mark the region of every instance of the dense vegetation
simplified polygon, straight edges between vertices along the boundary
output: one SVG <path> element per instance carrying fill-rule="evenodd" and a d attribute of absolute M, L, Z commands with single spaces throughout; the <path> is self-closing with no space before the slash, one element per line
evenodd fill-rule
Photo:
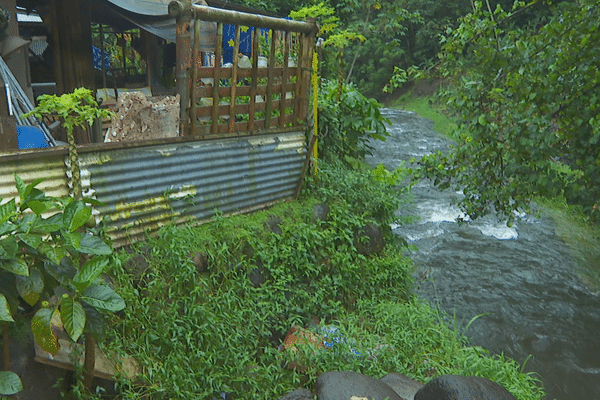
<path fill-rule="evenodd" d="M 543 394 L 534 377 L 523 373 L 516 363 L 501 356 L 491 356 L 482 348 L 466 346 L 466 339 L 461 332 L 448 328 L 447 322 L 461 325 L 411 295 L 411 261 L 402 254 L 407 249 L 401 240 L 390 234 L 389 223 L 396 220 L 395 211 L 404 200 L 406 192 L 366 167 L 351 170 L 345 165 L 332 161 L 320 163 L 319 182 L 310 181 L 300 201 L 281 204 L 266 211 L 247 216 L 219 217 L 213 222 L 202 226 L 166 227 L 158 235 L 119 255 L 113 271 L 116 277 L 115 285 L 127 304 L 125 311 L 112 317 L 111 346 L 137 358 L 146 370 L 141 383 L 131 387 L 122 381 L 123 398 L 138 398 L 141 393 L 156 398 L 209 399 L 227 393 L 233 398 L 274 399 L 300 386 L 312 388 L 317 376 L 327 370 L 353 370 L 379 377 L 391 371 L 403 373 L 420 380 L 446 373 L 484 376 L 500 382 L 521 399 L 540 399 Z M 284 336 L 293 325 L 307 327 L 314 333 L 329 332 L 327 340 L 335 344 L 333 349 L 319 349 L 313 344 L 297 344 L 297 351 L 278 351 Z M 383 226 L 385 244 L 376 251 L 369 250 L 372 239 L 364 233 L 367 226 Z"/>
<path fill-rule="evenodd" d="M 597 1 L 582 0 L 554 5 L 546 4 L 554 14 L 546 21 L 540 21 L 533 27 L 520 28 L 513 23 L 531 4 L 517 3 L 512 11 L 506 12 L 499 7 L 491 13 L 479 3 L 475 11 L 464 18 L 459 28 L 449 36 L 443 50 L 440 70 L 452 85 L 445 94 L 446 103 L 458 121 L 459 127 L 456 133 L 458 142 L 449 155 L 437 154 L 424 159 L 425 175 L 434 179 L 444 188 L 454 184 L 465 193 L 460 205 L 471 219 L 494 211 L 506 217 L 510 223 L 515 217 L 514 212 L 526 211 L 531 200 L 536 196 L 564 196 L 570 204 L 577 205 L 594 220 L 599 220 L 598 205 L 600 198 L 600 125 L 598 117 L 598 98 L 600 49 L 594 45 L 600 38 L 597 23 L 600 16 Z"/>
<path fill-rule="evenodd" d="M 519 399 L 540 399 L 544 394 L 537 381 L 514 362 L 468 345 L 459 323 L 418 301 L 411 292 L 412 271 L 406 244 L 388 231 L 400 204 L 408 200 L 408 190 L 400 185 L 408 171 L 365 168 L 359 160 L 369 151 L 369 140 L 386 138 L 385 123 L 376 101 L 360 94 L 378 95 L 395 71 L 392 87 L 435 65 L 435 55 L 441 51 L 441 62 L 431 70 L 442 75 L 449 86 L 445 93 L 446 104 L 458 123 L 456 137 L 459 143 L 450 154 L 436 154 L 422 160 L 421 176 L 433 178 L 442 188 L 454 184 L 466 194 L 460 205 L 473 218 L 495 210 L 510 220 L 537 195 L 564 196 L 596 217 L 600 195 L 599 162 L 600 123 L 596 115 L 598 81 L 598 7 L 593 0 L 572 1 L 555 5 L 542 1 L 526 3 L 492 2 L 346 0 L 332 4 L 301 1 L 249 0 L 245 4 L 299 17 L 318 15 L 324 39 L 321 91 L 319 101 L 319 154 L 325 157 L 298 202 L 282 204 L 251 216 L 217 217 L 214 222 L 202 226 L 166 227 L 157 236 L 109 258 L 114 288 L 126 302 L 124 310 L 111 316 L 106 347 L 136 357 L 145 369 L 140 382 L 119 381 L 119 391 L 124 398 L 190 398 L 209 399 L 229 392 L 235 398 L 273 399 L 299 386 L 311 388 L 318 374 L 329 369 L 350 369 L 378 377 L 393 370 L 420 380 L 447 373 L 485 376 L 502 384 Z M 278 351 L 285 334 L 294 325 L 306 327 L 316 334 L 334 330 L 335 349 L 322 350 L 309 343 L 297 345 L 297 351 Z M 0 307 L 2 321 L 11 322 L 15 307 L 8 304 L 4 287 Z M 68 329 L 78 337 L 86 327 L 81 318 Z M 107 263 L 102 263 L 85 283 L 93 286 Z M 57 310 L 76 304 L 66 296 L 63 304 L 48 304 Z M 13 229 L 13 215 L 2 213 Z M 14 252 L 13 239 L 2 238 Z M 375 240 L 372 231 L 383 234 Z"/>

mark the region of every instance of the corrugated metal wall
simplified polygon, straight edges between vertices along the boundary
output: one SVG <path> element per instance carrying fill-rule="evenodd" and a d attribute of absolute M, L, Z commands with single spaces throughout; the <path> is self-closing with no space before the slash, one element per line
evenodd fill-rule
<path fill-rule="evenodd" d="M 209 141 L 199 141 L 117 149 L 113 150 L 107 149 L 80 154 L 84 195 L 92 195 L 105 204 L 94 211 L 98 219 L 104 219 L 109 234 L 117 246 L 141 239 L 146 232 L 154 232 L 174 219 L 179 224 L 189 220 L 201 222 L 213 217 L 216 210 L 225 214 L 249 211 L 267 206 L 277 201 L 293 198 L 300 182 L 306 154 L 306 135 L 304 131 L 294 131 L 244 138 Z"/>
<path fill-rule="evenodd" d="M 0 158 L 0 198 L 5 200 L 17 197 L 17 192 L 13 172 L 18 175 L 28 184 L 39 178 L 46 179 L 36 187 L 46 192 L 47 195 L 55 197 L 62 197 L 68 195 L 67 176 L 66 178 L 64 160 L 66 151 L 46 150 L 37 150 L 34 152 L 21 153 L 21 158 L 14 155 L 7 156 Z"/>

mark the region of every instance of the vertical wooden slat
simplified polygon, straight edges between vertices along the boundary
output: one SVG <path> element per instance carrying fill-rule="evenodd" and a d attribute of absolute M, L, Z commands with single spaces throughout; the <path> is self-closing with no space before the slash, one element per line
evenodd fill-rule
<path fill-rule="evenodd" d="M 239 58 L 240 32 L 240 25 L 236 25 L 234 38 L 233 61 L 231 78 L 230 83 L 231 83 L 230 96 L 230 104 L 229 127 L 229 133 L 235 132 L 235 103 L 236 97 L 237 77 L 237 73 Z"/>
<path fill-rule="evenodd" d="M 192 55 L 191 80 L 190 111 L 191 135 L 196 135 L 197 131 L 198 116 L 197 115 L 198 108 L 197 89 L 199 77 L 198 76 L 198 65 L 197 61 L 199 56 L 200 28 L 201 24 L 199 19 L 195 19 L 194 22 L 193 48 Z"/>
<path fill-rule="evenodd" d="M 270 122 L 271 120 L 272 107 L 273 87 L 274 81 L 275 59 L 275 55 L 277 36 L 277 31 L 271 29 L 271 38 L 269 59 L 268 72 L 268 79 L 266 91 L 266 96 L 265 121 L 265 129 L 269 129 L 271 126 Z"/>
<path fill-rule="evenodd" d="M 213 96 L 212 119 L 211 133 L 215 134 L 218 133 L 219 113 L 219 96 L 218 89 L 220 84 L 221 62 L 222 53 L 223 35 L 223 23 L 219 22 L 217 24 L 217 36 L 215 52 L 215 57 L 213 73 Z"/>
<path fill-rule="evenodd" d="M 249 131 L 254 131 L 255 112 L 258 78 L 258 64 L 259 50 L 260 32 L 260 28 L 254 27 L 252 46 L 252 71 L 251 86 L 250 95 L 249 114 L 249 118 L 248 127 Z"/>
<path fill-rule="evenodd" d="M 304 38 L 304 43 L 302 55 L 302 62 L 298 64 L 302 65 L 300 78 L 301 82 L 300 92 L 297 94 L 300 98 L 299 104 L 300 104 L 298 117 L 302 121 L 306 121 L 308 114 L 308 105 L 310 94 L 311 73 L 312 67 L 312 49 L 314 45 L 314 36 L 310 35 L 306 35 Z"/>
<path fill-rule="evenodd" d="M 284 127 L 285 123 L 286 99 L 287 93 L 286 88 L 288 77 L 289 59 L 290 53 L 289 53 L 291 41 L 291 32 L 287 31 L 285 32 L 284 49 L 284 58 L 282 74 L 281 80 L 282 84 L 281 89 L 280 114 L 279 121 L 279 127 Z"/>
<path fill-rule="evenodd" d="M 306 34 L 300 34 L 299 47 L 297 56 L 296 75 L 295 96 L 294 100 L 293 121 L 294 126 L 298 125 L 300 120 L 301 97 L 302 81 L 302 68 L 303 62 L 302 57 L 306 43 Z"/>

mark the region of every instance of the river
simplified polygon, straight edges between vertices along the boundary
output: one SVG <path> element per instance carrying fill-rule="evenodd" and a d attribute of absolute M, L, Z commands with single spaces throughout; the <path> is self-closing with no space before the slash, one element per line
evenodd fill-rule
<path fill-rule="evenodd" d="M 421 182 L 414 187 L 415 203 L 410 211 L 421 218 L 410 226 L 393 226 L 394 231 L 419 248 L 412 256 L 415 263 L 416 290 L 419 296 L 451 315 L 455 313 L 463 328 L 473 316 L 490 313 L 477 319 L 466 332 L 471 344 L 484 347 L 496 354 L 502 353 L 522 364 L 531 355 L 524 370 L 538 373 L 544 384 L 548 400 L 600 400 L 600 295 L 586 285 L 577 272 L 576 260 L 555 232 L 555 222 L 542 213 L 541 218 L 524 214 L 511 229 L 492 216 L 460 225 L 454 221 L 462 213 L 451 204 L 451 199 L 461 194 L 449 190 L 441 192 L 428 182 Z M 372 142 L 375 149 L 367 161 L 373 165 L 381 163 L 392 170 L 401 162 L 440 150 L 447 150 L 451 142 L 433 131 L 433 123 L 411 112 L 383 108 L 382 113 L 391 120 L 390 137 L 384 142 Z"/>

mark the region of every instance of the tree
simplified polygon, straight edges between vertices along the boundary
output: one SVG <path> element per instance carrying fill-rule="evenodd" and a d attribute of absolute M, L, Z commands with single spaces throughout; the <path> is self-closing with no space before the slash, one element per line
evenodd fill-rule
<path fill-rule="evenodd" d="M 456 135 L 458 142 L 447 155 L 437 153 L 422 159 L 421 175 L 431 178 L 442 188 L 454 186 L 465 194 L 458 203 L 469 217 L 474 218 L 495 211 L 512 223 L 516 212 L 527 211 L 533 197 L 563 195 L 572 204 L 580 205 L 597 221 L 599 216 L 597 209 L 600 198 L 600 119 L 598 112 L 600 93 L 600 48 L 596 45 L 600 39 L 600 8 L 595 0 L 580 0 L 556 5 L 548 1 L 517 2 L 511 12 L 506 12 L 499 6 L 492 12 L 480 2 L 474 3 L 474 11 L 462 19 L 460 27 L 451 33 L 443 48 L 440 71 L 451 82 L 451 88 L 444 94 L 447 104 L 457 117 L 459 125 Z M 512 23 L 521 16 L 537 7 L 547 7 L 553 12 L 548 21 L 532 29 L 516 28 Z"/>

